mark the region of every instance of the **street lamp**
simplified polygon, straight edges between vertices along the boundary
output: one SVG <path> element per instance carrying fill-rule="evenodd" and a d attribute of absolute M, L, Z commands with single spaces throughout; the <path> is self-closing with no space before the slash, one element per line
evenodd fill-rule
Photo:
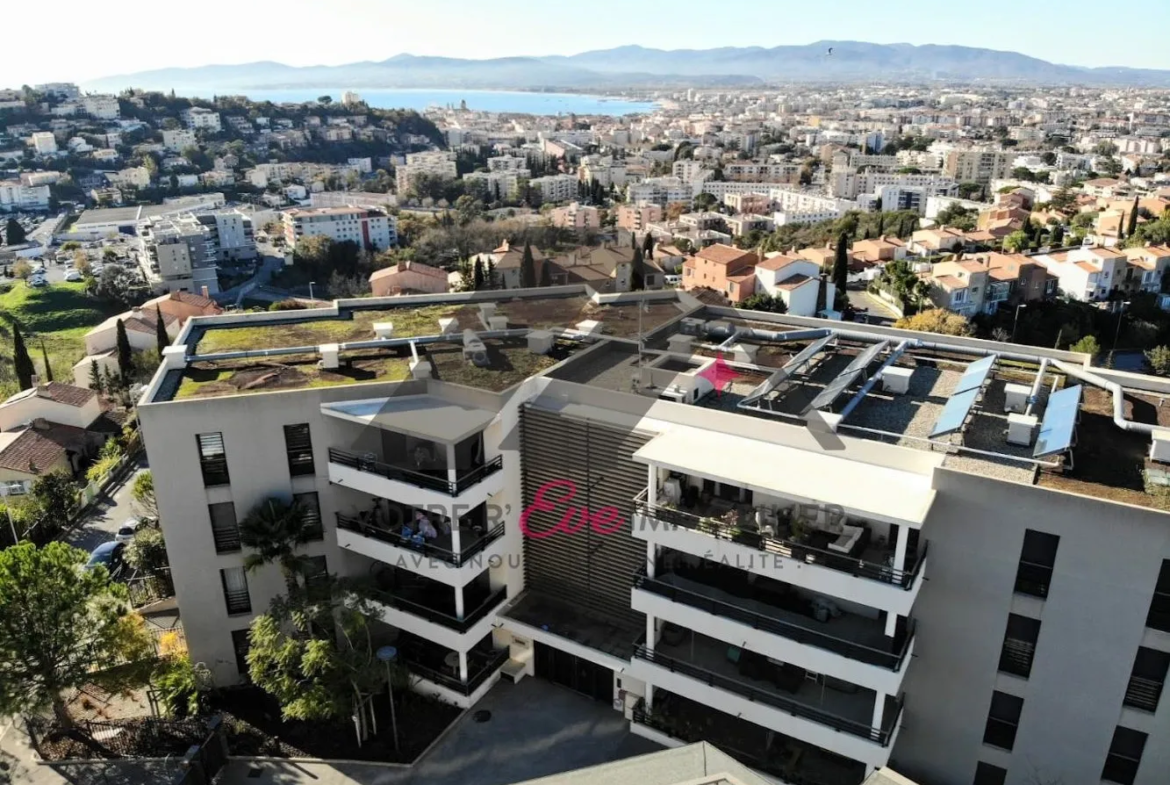
<path fill-rule="evenodd" d="M 1113 367 L 1114 356 L 1119 339 L 1120 331 L 1124 315 L 1125 308 L 1131 303 L 1127 301 L 1121 301 L 1118 310 L 1118 316 L 1117 325 L 1115 331 L 1115 335 L 1112 344 L 1108 362 L 1108 367 Z"/>
<path fill-rule="evenodd" d="M 316 282 L 310 281 L 309 284 L 310 300 L 315 300 L 313 293 L 313 287 L 315 283 Z"/>
<path fill-rule="evenodd" d="M 1027 307 L 1025 302 L 1021 302 L 1016 307 L 1013 322 L 1013 326 L 1011 336 L 1011 342 L 1014 343 L 1015 339 L 1018 320 L 1020 310 Z"/>
<path fill-rule="evenodd" d="M 396 752 L 399 752 L 399 743 L 397 731 L 390 663 L 396 659 L 398 652 L 395 646 L 383 646 L 378 648 L 375 654 L 378 659 L 385 663 L 386 668 L 391 721 L 393 738 Z"/>

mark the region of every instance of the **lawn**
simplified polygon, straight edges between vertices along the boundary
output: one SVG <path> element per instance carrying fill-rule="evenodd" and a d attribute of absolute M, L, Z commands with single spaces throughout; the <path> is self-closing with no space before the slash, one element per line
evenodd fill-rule
<path fill-rule="evenodd" d="M 38 289 L 18 281 L 0 293 L 0 350 L 0 396 L 6 397 L 17 391 L 12 368 L 12 342 L 9 319 L 14 319 L 18 324 L 38 371 L 42 371 L 40 346 L 42 339 L 50 357 L 54 378 L 61 381 L 72 381 L 72 365 L 84 356 L 84 335 L 92 328 L 120 310 L 86 294 L 83 283 L 57 283 Z"/>

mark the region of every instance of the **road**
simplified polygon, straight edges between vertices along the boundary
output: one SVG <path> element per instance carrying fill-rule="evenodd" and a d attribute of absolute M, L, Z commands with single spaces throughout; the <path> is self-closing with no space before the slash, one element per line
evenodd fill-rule
<path fill-rule="evenodd" d="M 859 288 L 849 287 L 846 293 L 850 303 L 858 313 L 858 321 L 864 320 L 870 324 L 885 326 L 890 326 L 899 317 L 892 309 L 885 305 L 880 298 L 869 294 L 863 287 Z"/>
<path fill-rule="evenodd" d="M 144 453 L 139 459 L 138 465 L 120 484 L 110 487 L 104 495 L 88 510 L 77 528 L 65 537 L 65 542 L 90 552 L 99 545 L 112 540 L 121 524 L 139 514 L 132 503 L 131 494 L 134 478 L 148 467 Z"/>

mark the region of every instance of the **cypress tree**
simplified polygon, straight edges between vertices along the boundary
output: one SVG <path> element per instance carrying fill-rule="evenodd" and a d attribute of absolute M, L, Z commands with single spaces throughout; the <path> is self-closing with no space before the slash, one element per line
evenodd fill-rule
<path fill-rule="evenodd" d="M 473 270 L 473 287 L 475 291 L 479 291 L 484 288 L 485 278 L 485 273 L 483 264 L 481 259 L 477 257 L 474 263 Z"/>
<path fill-rule="evenodd" d="M 100 370 L 96 360 L 91 360 L 90 366 L 89 383 L 90 388 L 100 395 L 104 390 L 104 385 Z"/>
<path fill-rule="evenodd" d="M 118 319 L 116 329 L 116 348 L 117 352 L 119 369 L 122 379 L 123 385 L 128 385 L 133 369 L 133 358 L 124 322 L 122 319 Z"/>
<path fill-rule="evenodd" d="M 170 340 L 166 330 L 166 327 L 160 307 L 156 305 L 156 338 L 159 355 L 161 360 L 164 351 L 170 343 Z"/>
<path fill-rule="evenodd" d="M 539 285 L 541 287 L 546 287 L 551 286 L 551 264 L 546 260 L 542 263 L 540 272 Z"/>
<path fill-rule="evenodd" d="M 644 258 L 651 260 L 653 259 L 654 249 L 654 239 L 651 233 L 647 231 L 644 237 L 642 249 Z"/>
<path fill-rule="evenodd" d="M 46 381 L 50 382 L 54 381 L 50 361 L 44 341 L 41 340 L 42 359 L 45 371 L 45 377 Z"/>
<path fill-rule="evenodd" d="M 1137 229 L 1137 223 L 1139 208 L 1139 197 L 1135 196 L 1133 206 L 1129 216 L 1129 219 L 1126 233 L 1128 237 L 1133 237 Z"/>
<path fill-rule="evenodd" d="M 534 259 L 530 243 L 526 243 L 522 257 L 520 273 L 520 282 L 521 288 L 534 288 L 537 284 L 536 273 Z"/>
<path fill-rule="evenodd" d="M 499 285 L 495 270 L 495 264 L 493 260 L 489 259 L 487 263 L 485 272 L 486 288 L 492 290 L 497 289 Z"/>
<path fill-rule="evenodd" d="M 1121 217 L 1119 221 L 1118 230 L 1118 239 L 1119 241 L 1125 238 L 1124 227 L 1126 223 L 1126 214 L 1123 210 Z"/>
<path fill-rule="evenodd" d="M 841 233 L 838 238 L 834 260 L 832 279 L 837 291 L 837 298 L 845 296 L 848 274 L 848 241 L 845 233 Z"/>
<path fill-rule="evenodd" d="M 13 360 L 14 370 L 21 390 L 26 390 L 32 387 L 32 378 L 35 373 L 34 365 L 29 355 L 19 328 L 14 321 L 12 325 L 13 341 Z"/>
<path fill-rule="evenodd" d="M 644 289 L 644 281 L 643 258 L 641 249 L 635 247 L 632 262 L 630 290 L 635 291 L 640 291 Z"/>

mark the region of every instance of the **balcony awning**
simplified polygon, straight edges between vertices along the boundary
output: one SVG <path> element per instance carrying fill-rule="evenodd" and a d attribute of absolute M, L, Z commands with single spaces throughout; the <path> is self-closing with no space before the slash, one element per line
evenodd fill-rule
<path fill-rule="evenodd" d="M 463 406 L 432 395 L 425 394 L 322 404 L 321 411 L 325 415 L 361 424 L 390 430 L 441 443 L 456 443 L 485 429 L 495 417 L 495 413 L 487 410 Z"/>
<path fill-rule="evenodd" d="M 634 454 L 635 461 L 705 478 L 802 503 L 840 506 L 845 513 L 872 520 L 921 527 L 935 498 L 929 475 L 852 460 L 829 453 L 803 449 L 721 433 L 676 425 L 653 439 Z"/>

